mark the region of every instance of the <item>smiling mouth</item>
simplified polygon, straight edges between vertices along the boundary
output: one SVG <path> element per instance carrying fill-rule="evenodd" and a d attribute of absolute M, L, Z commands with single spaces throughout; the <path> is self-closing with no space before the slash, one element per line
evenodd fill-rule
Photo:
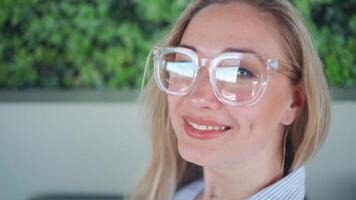
<path fill-rule="evenodd" d="M 216 126 L 202 125 L 198 124 L 188 121 L 186 122 L 193 128 L 197 130 L 206 131 L 224 131 L 230 129 L 230 127 L 226 126 Z"/>
<path fill-rule="evenodd" d="M 189 120 L 189 117 L 185 117 L 184 119 L 183 117 L 185 133 L 186 132 L 190 137 L 197 139 L 211 139 L 219 137 L 228 133 L 229 133 L 232 128 L 233 127 L 222 125 L 220 125 L 214 122 L 215 123 L 210 122 L 206 123 L 202 123 L 192 122 L 192 120 Z"/>

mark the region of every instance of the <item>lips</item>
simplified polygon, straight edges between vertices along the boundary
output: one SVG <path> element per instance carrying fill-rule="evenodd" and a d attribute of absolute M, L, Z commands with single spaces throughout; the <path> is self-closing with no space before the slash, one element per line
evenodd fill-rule
<path fill-rule="evenodd" d="M 215 121 L 196 117 L 190 116 L 183 116 L 184 126 L 184 128 L 187 134 L 192 137 L 196 139 L 211 139 L 222 136 L 229 132 L 229 130 L 233 127 L 223 124 L 219 123 Z"/>

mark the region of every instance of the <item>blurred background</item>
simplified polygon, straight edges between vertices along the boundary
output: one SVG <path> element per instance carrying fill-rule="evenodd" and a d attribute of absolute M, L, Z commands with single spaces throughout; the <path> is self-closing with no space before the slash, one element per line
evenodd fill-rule
<path fill-rule="evenodd" d="M 37 199 L 118 199 L 122 195 L 126 195 L 142 174 L 150 157 L 150 146 L 146 131 L 145 120 L 142 109 L 136 101 L 142 78 L 144 65 L 149 49 L 165 35 L 189 1 L 185 0 L 172 1 L 154 0 L 73 0 L 62 1 L 47 0 L 0 0 L 0 199 L 8 200 Z M 317 156 L 307 164 L 307 192 L 311 199 L 356 199 L 356 158 L 354 154 L 356 139 L 354 113 L 356 113 L 356 0 L 294 0 L 292 2 L 303 16 L 311 31 L 324 65 L 324 70 L 333 95 L 332 110 L 332 123 L 328 138 Z"/>

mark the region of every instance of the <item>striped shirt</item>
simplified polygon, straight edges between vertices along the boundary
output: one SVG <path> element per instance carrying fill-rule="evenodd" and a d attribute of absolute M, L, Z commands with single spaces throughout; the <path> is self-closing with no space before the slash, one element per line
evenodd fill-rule
<path fill-rule="evenodd" d="M 293 171 L 278 181 L 260 191 L 252 196 L 247 200 L 303 200 L 305 197 L 305 170 L 303 166 Z M 198 180 L 193 182 L 184 187 L 177 192 L 174 197 L 174 200 L 192 200 L 196 199 L 199 194 L 203 191 L 204 187 L 204 182 L 202 178 Z"/>

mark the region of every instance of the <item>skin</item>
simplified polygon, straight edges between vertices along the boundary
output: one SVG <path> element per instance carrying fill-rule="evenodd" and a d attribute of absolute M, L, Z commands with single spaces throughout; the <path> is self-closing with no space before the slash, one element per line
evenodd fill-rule
<path fill-rule="evenodd" d="M 228 200 L 245 199 L 278 180 L 282 177 L 283 132 L 285 125 L 292 123 L 303 100 L 300 87 L 291 85 L 287 76 L 277 72 L 269 73 L 270 81 L 262 98 L 255 104 L 251 106 L 239 107 L 222 104 L 214 95 L 210 85 L 208 71 L 204 68 L 200 73 L 196 84 L 192 91 L 185 96 L 168 95 L 169 115 L 177 138 L 179 154 L 187 161 L 203 166 L 205 187 L 204 191 L 197 199 L 210 199 L 209 196 L 213 194 L 219 199 Z M 195 15 L 184 33 L 181 44 L 188 45 L 195 47 L 199 57 L 214 58 L 226 48 L 230 47 L 251 49 L 261 55 L 272 58 L 285 59 L 284 50 L 277 31 L 267 19 L 266 14 L 262 14 L 250 6 L 237 3 L 217 4 L 208 6 Z M 183 119 L 186 115 L 214 121 L 232 127 L 229 133 L 214 139 L 202 140 L 192 138 L 186 134 L 183 125 Z"/>

